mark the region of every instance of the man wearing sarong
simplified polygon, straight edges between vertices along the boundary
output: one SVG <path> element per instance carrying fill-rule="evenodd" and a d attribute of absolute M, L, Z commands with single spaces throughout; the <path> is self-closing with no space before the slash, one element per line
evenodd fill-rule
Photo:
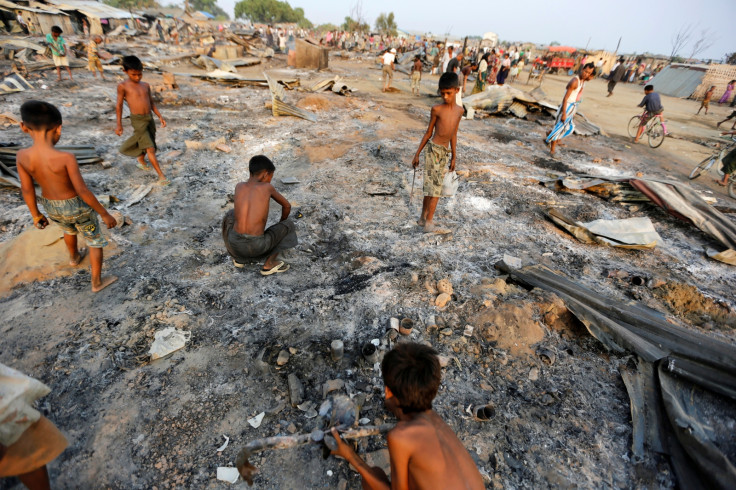
<path fill-rule="evenodd" d="M 585 82 L 593 78 L 595 66 L 592 62 L 584 65 L 579 76 L 573 77 L 567 85 L 565 94 L 563 98 L 562 102 L 558 108 L 555 125 L 546 137 L 545 142 L 550 145 L 550 154 L 554 155 L 556 145 L 559 140 L 571 134 L 574 130 L 574 123 L 573 121 L 577 106 L 580 103 Z"/>

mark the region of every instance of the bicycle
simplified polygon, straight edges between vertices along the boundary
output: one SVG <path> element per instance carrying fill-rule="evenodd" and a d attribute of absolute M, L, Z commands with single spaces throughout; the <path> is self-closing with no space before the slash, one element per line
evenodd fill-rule
<path fill-rule="evenodd" d="M 661 115 L 654 115 L 650 117 L 645 110 L 642 114 L 632 117 L 628 124 L 628 133 L 632 138 L 636 138 L 639 127 L 643 125 L 641 121 L 646 121 L 644 133 L 646 133 L 648 138 L 648 143 L 651 148 L 658 148 L 662 143 L 667 133 L 667 130 L 665 125 L 661 118 Z"/>
<path fill-rule="evenodd" d="M 721 179 L 724 174 L 721 170 L 721 162 L 724 156 L 736 147 L 736 136 L 730 136 L 731 143 L 727 145 L 721 150 L 717 150 L 698 164 L 690 173 L 689 178 L 691 180 L 698 178 L 702 173 L 706 172 L 715 166 L 715 170 Z M 731 198 L 736 199 L 736 184 L 735 175 L 732 174 L 727 187 L 728 194 Z"/>

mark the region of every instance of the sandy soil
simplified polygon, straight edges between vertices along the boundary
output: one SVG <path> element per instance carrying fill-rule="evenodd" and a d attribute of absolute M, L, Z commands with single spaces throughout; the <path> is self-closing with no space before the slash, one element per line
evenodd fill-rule
<path fill-rule="evenodd" d="M 557 159 L 550 159 L 541 138 L 551 123 L 548 119 L 491 118 L 462 122 L 458 139 L 458 169 L 466 172 L 456 197 L 442 201 L 436 215 L 447 234 L 425 234 L 415 226 L 421 198 L 409 199 L 412 177 L 409 164 L 427 124 L 436 77 L 424 77 L 421 97 L 410 96 L 408 77 L 396 76 L 397 93 L 381 94 L 380 72 L 368 61 L 332 59 L 330 70 L 358 89 L 353 98 L 288 92 L 290 102 L 311 98 L 319 122 L 270 115 L 267 89 L 229 87 L 180 77 L 177 93 L 164 93 L 161 108 L 170 126 L 158 132 L 159 153 L 171 187 L 157 187 L 140 203 L 121 210 L 133 223 L 110 234 L 117 251 L 108 255 L 104 268 L 121 279 L 102 294 L 92 295 L 85 267 L 69 272 L 62 243 L 26 234 L 32 223 L 17 191 L 0 191 L 3 275 L 33 270 L 16 286 L 1 286 L 0 360 L 47 383 L 53 391 L 41 403 L 41 410 L 67 434 L 72 445 L 49 467 L 56 488 L 227 488 L 215 479 L 216 467 L 233 463 L 240 446 L 257 437 L 310 431 L 326 422 L 289 404 L 287 376 L 295 373 L 305 386 L 304 399 L 320 406 L 326 381 L 343 379 L 342 393 L 364 397 L 361 414 L 372 422 L 391 421 L 383 408 L 381 375 L 359 356 L 361 344 L 380 338 L 383 353 L 392 344 L 385 334 L 391 316 L 414 319 L 413 339 L 434 345 L 449 361 L 435 407 L 459 435 L 492 488 L 590 487 L 673 487 L 669 463 L 655 455 L 635 464 L 631 457 L 631 425 L 628 398 L 618 370 L 632 359 L 607 353 L 551 294 L 509 285 L 492 266 L 506 253 L 556 269 L 586 286 L 622 300 L 639 300 L 718 338 L 735 343 L 734 268 L 708 259 L 702 251 L 713 243 L 699 231 L 649 206 L 623 206 L 586 194 L 559 194 L 538 184 L 538 180 L 572 172 L 680 177 L 708 149 L 691 141 L 670 139 L 659 149 L 631 145 L 623 132 L 641 96 L 641 87 L 619 85 L 613 98 L 605 99 L 604 81 L 589 85 L 581 110 L 610 136 L 568 138 Z M 263 152 L 278 166 L 274 184 L 303 216 L 299 221 L 300 245 L 285 256 L 293 269 L 276 277 L 260 278 L 256 262 L 236 271 L 223 246 L 219 222 L 231 203 L 234 184 L 247 178 L 247 159 Z M 65 121 L 62 143 L 93 143 L 112 167 L 84 167 L 83 175 L 94 192 L 126 198 L 153 178 L 116 152 L 120 140 L 114 136 L 113 82 L 100 83 L 78 69 L 76 82 L 2 97 L 4 109 L 15 114 L 23 100 L 39 97 L 61 105 Z M 255 488 L 360 488 L 358 476 L 341 461 L 324 457 L 318 447 L 263 453 L 252 461 L 260 468 Z M 554 204 L 580 219 L 650 216 L 666 244 L 651 251 L 639 252 L 583 245 L 546 220 L 541 211 Z M 726 110 L 715 106 L 712 116 L 693 118 L 697 103 L 664 98 L 672 133 L 708 138 Z M 190 343 L 167 359 L 149 362 L 147 353 L 156 331 L 169 326 L 193 331 Z M 448 277 L 454 286 L 454 300 L 441 312 L 434 305 L 433 282 Z M 185 150 L 185 141 L 212 141 L 224 136 L 232 152 Z M 380 460 L 386 443 L 377 437 L 358 444 L 359 452 Z M 467 408 L 491 402 L 497 410 L 490 422 L 474 421 Z M 543 87 L 553 101 L 560 96 L 565 79 L 549 77 Z M 631 285 L 633 275 L 662 278 L 663 289 Z M 334 338 L 345 341 L 346 358 L 335 363 L 328 348 Z M 0 131 L 1 141 L 29 142 L 17 127 Z M 556 362 L 548 365 L 536 354 L 541 346 L 556 352 Z M 374 196 L 365 192 L 378 186 L 396 190 L 394 195 Z M 245 420 L 266 411 L 261 427 L 254 429 Z M 285 365 L 276 365 L 280 350 L 295 350 Z M 292 72 L 306 81 L 325 74 Z M 300 184 L 284 185 L 279 178 L 296 176 Z M 145 80 L 160 84 L 161 76 L 146 72 Z M 218 454 L 224 435 L 231 437 L 229 446 Z M 9 254 L 19 240 L 22 253 Z M 470 337 L 463 335 L 467 325 L 475 327 Z"/>

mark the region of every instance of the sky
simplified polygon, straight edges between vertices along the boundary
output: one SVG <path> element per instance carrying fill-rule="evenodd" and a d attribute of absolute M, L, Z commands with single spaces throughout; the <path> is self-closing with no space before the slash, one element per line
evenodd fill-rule
<path fill-rule="evenodd" d="M 621 53 L 646 52 L 669 55 L 672 49 L 671 38 L 683 26 L 692 25 L 696 34 L 692 38 L 700 37 L 701 30 L 708 29 L 714 41 L 713 45 L 698 56 L 702 59 L 720 59 L 727 53 L 736 52 L 736 0 L 704 0 L 700 1 L 664 0 L 522 0 L 453 0 L 449 2 L 440 0 L 362 0 L 362 9 L 368 22 L 373 26 L 379 13 L 394 12 L 399 29 L 440 34 L 449 33 L 454 36 L 481 35 L 486 32 L 495 32 L 501 40 L 531 42 L 545 44 L 556 42 L 581 48 L 615 50 L 619 39 Z M 289 0 L 290 6 L 303 8 L 307 18 L 315 24 L 330 23 L 340 25 L 356 4 L 356 0 Z M 218 4 L 232 15 L 236 0 L 218 0 Z M 692 40 L 679 54 L 686 57 L 691 53 Z"/>

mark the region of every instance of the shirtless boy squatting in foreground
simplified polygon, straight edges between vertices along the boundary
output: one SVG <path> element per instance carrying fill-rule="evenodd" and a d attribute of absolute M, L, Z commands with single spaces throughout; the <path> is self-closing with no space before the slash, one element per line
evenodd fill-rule
<path fill-rule="evenodd" d="M 418 226 L 423 226 L 425 231 L 430 232 L 435 229 L 433 218 L 441 194 L 445 170 L 448 160 L 448 154 L 452 153 L 449 165 L 449 171 L 454 171 L 456 164 L 456 147 L 458 126 L 464 112 L 463 108 L 455 103 L 457 94 L 459 90 L 459 80 L 456 73 L 443 73 L 439 80 L 439 91 L 444 103 L 433 106 L 431 110 L 429 126 L 412 161 L 412 166 L 416 169 L 419 164 L 419 157 L 426 144 L 430 145 L 425 152 L 425 168 L 423 184 L 423 192 L 424 196 L 421 215 L 417 222 Z"/>
<path fill-rule="evenodd" d="M 38 209 L 34 181 L 40 185 L 43 194 L 39 198 L 50 220 L 60 226 L 64 233 L 64 240 L 70 255 L 70 265 L 75 266 L 80 264 L 88 249 L 77 249 L 77 233 L 83 235 L 90 249 L 92 292 L 98 292 L 117 280 L 116 276 L 101 277 L 103 249 L 108 243 L 101 233 L 97 217 L 98 213 L 109 229 L 115 227 L 117 222 L 98 201 L 95 196 L 87 187 L 81 175 L 76 159 L 73 154 L 56 150 L 54 146 L 59 141 L 62 127 L 62 116 L 56 107 L 46 102 L 30 100 L 21 105 L 21 129 L 33 139 L 34 145 L 17 153 L 17 165 L 23 197 L 33 217 L 34 225 L 41 230 L 50 223 Z"/>
<path fill-rule="evenodd" d="M 484 489 L 483 480 L 469 453 L 451 429 L 432 408 L 432 401 L 436 396 L 441 380 L 441 370 L 436 350 L 421 344 L 408 342 L 399 344 L 385 356 L 381 366 L 385 387 L 386 406 L 400 420 L 387 435 L 391 469 L 391 481 L 381 468 L 368 466 L 352 447 L 341 439 L 336 429 L 332 429 L 338 448 L 333 453 L 346 459 L 361 475 L 364 489 Z"/>
<path fill-rule="evenodd" d="M 289 219 L 291 204 L 270 184 L 276 168 L 267 156 L 259 155 L 252 158 L 249 163 L 250 176 L 248 181 L 238 183 L 235 188 L 234 209 L 227 212 L 222 223 L 222 234 L 225 245 L 234 262 L 235 267 L 242 268 L 244 263 L 253 258 L 268 256 L 260 272 L 264 276 L 287 271 L 290 265 L 277 259 L 279 252 L 296 246 L 298 242 L 295 223 Z M 270 198 L 282 206 L 282 213 L 280 222 L 266 229 Z"/>
<path fill-rule="evenodd" d="M 130 112 L 130 120 L 135 132 L 121 146 L 119 150 L 124 155 L 137 158 L 138 162 L 137 166 L 143 170 L 150 170 L 144 159 L 146 155 L 159 177 L 158 182 L 162 185 L 168 185 L 170 182 L 162 172 L 156 157 L 156 146 L 155 139 L 156 127 L 151 114 L 153 112 L 160 120 L 162 127 L 166 127 L 166 123 L 157 108 L 151 96 L 150 86 L 146 83 L 141 81 L 143 67 L 140 59 L 134 56 L 124 56 L 122 62 L 124 71 L 128 76 L 128 80 L 118 84 L 116 110 L 117 124 L 115 132 L 120 137 L 123 133 L 122 121 L 123 101 L 127 102 Z"/>

